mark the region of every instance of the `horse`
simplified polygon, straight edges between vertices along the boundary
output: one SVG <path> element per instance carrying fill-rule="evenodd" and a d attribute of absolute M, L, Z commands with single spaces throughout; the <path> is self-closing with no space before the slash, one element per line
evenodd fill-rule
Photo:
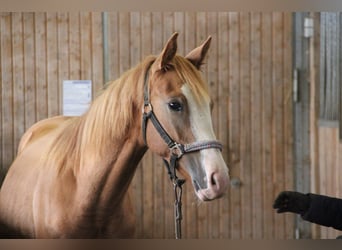
<path fill-rule="evenodd" d="M 229 172 L 216 139 L 211 120 L 211 101 L 207 83 L 203 80 L 200 70 L 210 45 L 210 37 L 184 57 L 177 54 L 177 39 L 178 33 L 174 33 L 166 43 L 160 54 L 148 56 L 116 80 L 106 84 L 100 94 L 96 96 L 85 113 L 77 117 L 58 116 L 39 121 L 25 132 L 19 144 L 18 153 L 8 171 L 0 190 L 0 225 L 13 234 L 3 235 L 7 237 L 44 238 L 127 238 L 134 237 L 135 218 L 132 202 L 129 196 L 129 187 L 139 162 L 148 149 L 168 162 L 176 155 L 177 171 L 193 184 L 194 191 L 200 201 L 209 201 L 222 197 L 228 188 Z M 174 140 L 172 146 L 166 139 Z"/>

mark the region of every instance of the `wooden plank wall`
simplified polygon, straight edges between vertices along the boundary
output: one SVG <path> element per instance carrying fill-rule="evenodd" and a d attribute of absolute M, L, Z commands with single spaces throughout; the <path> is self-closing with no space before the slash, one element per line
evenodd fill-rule
<path fill-rule="evenodd" d="M 0 164 L 2 175 L 6 172 L 16 153 L 19 140 L 24 131 L 37 121 L 44 118 L 60 114 L 61 109 L 62 81 L 68 79 L 88 79 L 93 80 L 94 89 L 101 88 L 103 83 L 102 61 L 102 32 L 101 13 L 78 13 L 74 14 L 62 13 L 0 13 L 0 54 L 1 100 L 0 105 L 1 115 Z"/>
<path fill-rule="evenodd" d="M 320 65 L 321 59 L 320 43 L 321 39 L 321 30 L 316 28 L 314 37 L 311 41 L 310 50 L 310 62 L 311 66 L 310 70 L 311 74 L 310 79 L 311 84 L 310 87 L 311 91 L 310 96 L 311 102 L 310 106 L 311 111 L 310 113 L 311 127 L 310 131 L 311 157 L 312 168 L 311 181 L 311 192 L 338 198 L 342 198 L 342 172 L 341 168 L 342 162 L 342 144 L 339 138 L 339 129 L 336 121 L 334 126 L 327 126 L 328 122 L 319 122 L 320 113 L 321 95 L 320 91 L 321 85 Z M 313 232 L 313 238 L 318 239 L 335 239 L 336 237 L 341 235 L 341 231 L 336 230 L 322 226 L 312 224 Z M 314 27 L 321 27 L 320 26 L 320 13 L 310 13 L 314 20 Z"/>
<path fill-rule="evenodd" d="M 114 80 L 149 54 L 159 54 L 166 41 L 174 31 L 179 32 L 179 53 L 184 55 L 211 35 L 213 39 L 203 74 L 209 85 L 214 102 L 213 121 L 217 136 L 224 144 L 223 155 L 229 166 L 232 179 L 240 181 L 240 186 L 232 186 L 224 198 L 210 203 L 201 203 L 196 200 L 191 184 L 185 184 L 183 203 L 183 238 L 275 239 L 294 238 L 293 215 L 277 215 L 272 208 L 273 199 L 281 190 L 293 188 L 292 151 L 293 145 L 292 122 L 292 90 L 291 86 L 292 58 L 291 38 L 292 24 L 292 13 L 154 12 L 122 12 L 108 14 L 108 48 L 109 78 Z M 1 72 L 1 156 L 0 160 L 3 171 L 7 169 L 15 154 L 18 141 L 24 130 L 37 120 L 60 113 L 61 79 L 93 79 L 95 90 L 101 87 L 103 80 L 101 13 L 12 13 L 4 13 L 0 15 Z M 174 238 L 172 186 L 160 159 L 148 152 L 137 170 L 132 184 L 137 215 L 137 238 Z"/>
<path fill-rule="evenodd" d="M 319 172 L 317 173 L 319 176 L 319 189 L 317 190 L 319 194 L 325 195 L 342 199 L 342 171 L 341 167 L 342 163 L 342 145 L 339 139 L 339 128 L 320 127 L 318 131 L 318 136 L 320 145 L 318 149 L 319 161 Z M 334 239 L 338 236 L 342 236 L 341 231 L 336 230 L 326 227 L 320 226 L 316 228 L 319 230 L 316 233 L 316 238 L 325 239 Z"/>

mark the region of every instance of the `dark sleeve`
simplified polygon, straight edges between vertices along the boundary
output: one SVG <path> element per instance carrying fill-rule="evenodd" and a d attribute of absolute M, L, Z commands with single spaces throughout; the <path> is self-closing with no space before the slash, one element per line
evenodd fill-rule
<path fill-rule="evenodd" d="M 342 230 L 342 199 L 339 199 L 326 196 L 313 194 L 309 194 L 310 200 L 311 200 L 309 209 L 306 213 L 302 215 L 303 219 L 316 224 L 322 225 L 328 227 L 332 227 L 338 230 Z"/>

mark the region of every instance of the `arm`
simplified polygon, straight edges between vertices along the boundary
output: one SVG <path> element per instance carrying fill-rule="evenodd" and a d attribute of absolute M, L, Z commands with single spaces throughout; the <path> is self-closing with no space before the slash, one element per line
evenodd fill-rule
<path fill-rule="evenodd" d="M 339 199 L 321 195 L 311 194 L 303 194 L 298 192 L 284 191 L 279 194 L 274 203 L 273 208 L 277 209 L 277 213 L 290 212 L 300 214 L 304 220 L 317 224 L 329 227 L 332 227 L 339 230 L 342 230 L 342 199 Z"/>
<path fill-rule="evenodd" d="M 342 230 L 342 199 L 339 199 L 326 196 L 313 194 L 309 194 L 311 202 L 308 211 L 304 214 L 302 216 L 303 219 L 323 226 L 332 227 L 338 230 Z"/>

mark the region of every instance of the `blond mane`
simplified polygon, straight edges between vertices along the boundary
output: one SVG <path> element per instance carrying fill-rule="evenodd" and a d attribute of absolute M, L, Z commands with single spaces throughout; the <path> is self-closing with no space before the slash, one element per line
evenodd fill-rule
<path fill-rule="evenodd" d="M 128 136 L 128 131 L 134 122 L 138 122 L 135 111 L 136 109 L 135 105 L 142 105 L 143 101 L 143 92 L 144 76 L 148 66 L 156 57 L 150 56 L 135 67 L 125 73 L 118 79 L 105 85 L 103 90 L 97 96 L 90 106 L 89 110 L 82 116 L 73 118 L 69 120 L 60 128 L 56 137 L 53 141 L 45 156 L 45 165 L 54 164 L 60 171 L 69 167 L 76 170 L 83 164 L 82 153 L 90 153 L 85 151 L 85 147 L 90 148 L 97 157 L 102 157 L 104 153 L 100 149 L 115 148 L 116 143 L 122 141 L 123 137 Z M 175 56 L 172 63 L 175 70 L 184 83 L 189 84 L 197 100 L 204 98 L 209 99 L 208 89 L 199 72 L 188 60 L 180 56 Z"/>

